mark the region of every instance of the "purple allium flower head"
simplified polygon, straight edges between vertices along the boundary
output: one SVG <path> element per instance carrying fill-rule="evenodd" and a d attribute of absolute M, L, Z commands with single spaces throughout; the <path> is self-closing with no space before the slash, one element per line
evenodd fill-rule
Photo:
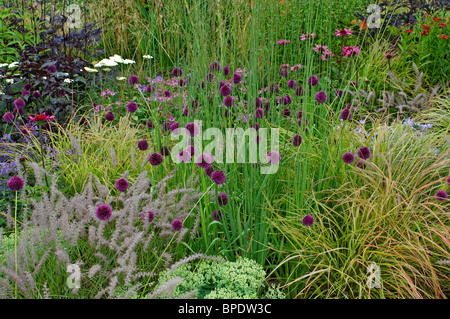
<path fill-rule="evenodd" d="M 222 96 L 227 96 L 231 94 L 231 88 L 228 84 L 224 85 L 220 88 L 220 92 Z"/>
<path fill-rule="evenodd" d="M 242 76 L 240 74 L 236 73 L 234 73 L 233 76 L 233 83 L 238 84 L 242 81 Z"/>
<path fill-rule="evenodd" d="M 138 141 L 138 149 L 142 151 L 143 151 L 147 150 L 149 146 L 147 141 L 145 139 L 143 140 Z"/>
<path fill-rule="evenodd" d="M 214 161 L 213 157 L 209 154 L 205 153 L 201 153 L 203 154 L 200 154 L 196 157 L 195 162 L 200 168 L 206 168 L 212 165 L 213 161 Z"/>
<path fill-rule="evenodd" d="M 153 211 L 144 212 L 146 211 L 142 212 L 142 215 L 141 215 L 144 222 L 152 222 L 154 219 L 155 215 Z"/>
<path fill-rule="evenodd" d="M 231 96 L 229 95 L 225 97 L 223 101 L 223 104 L 227 107 L 231 107 L 234 103 L 234 98 Z"/>
<path fill-rule="evenodd" d="M 185 127 L 186 134 L 193 137 L 194 136 L 196 136 L 199 132 L 199 127 L 197 123 L 193 122 L 190 122 L 186 124 Z"/>
<path fill-rule="evenodd" d="M 153 130 L 154 126 L 153 127 L 153 122 L 152 121 L 148 121 L 147 123 L 147 127 L 151 130 Z"/>
<path fill-rule="evenodd" d="M 284 105 L 288 105 L 292 103 L 292 98 L 287 94 L 283 99 Z"/>
<path fill-rule="evenodd" d="M 24 90 L 21 95 L 23 97 L 25 97 L 25 95 L 29 95 L 32 93 L 28 90 Z"/>
<path fill-rule="evenodd" d="M 327 99 L 327 95 L 324 91 L 320 91 L 318 92 L 317 92 L 315 96 L 315 100 L 319 103 L 324 103 Z"/>
<path fill-rule="evenodd" d="M 352 108 L 352 104 L 350 103 L 349 102 L 346 106 L 347 109 L 351 109 Z"/>
<path fill-rule="evenodd" d="M 176 120 L 174 123 L 173 121 L 170 125 L 169 123 L 169 130 L 172 132 L 176 130 L 178 127 L 179 129 L 179 124 Z"/>
<path fill-rule="evenodd" d="M 255 111 L 255 117 L 259 119 L 263 117 L 264 115 L 264 110 L 261 108 L 257 108 Z"/>
<path fill-rule="evenodd" d="M 226 193 L 219 193 L 217 197 L 218 203 L 219 206 L 223 206 L 227 205 L 228 201 L 228 197 L 227 197 Z"/>
<path fill-rule="evenodd" d="M 139 79 L 137 75 L 130 75 L 129 80 L 128 78 L 128 83 L 132 85 L 137 84 L 139 81 Z"/>
<path fill-rule="evenodd" d="M 346 108 L 341 112 L 340 117 L 343 120 L 350 120 L 352 118 L 352 114 L 348 108 Z"/>
<path fill-rule="evenodd" d="M 279 164 L 280 160 L 281 162 L 281 157 L 278 151 L 272 151 L 268 153 L 268 162 L 274 165 Z"/>
<path fill-rule="evenodd" d="M 126 107 L 128 111 L 128 112 L 132 113 L 136 112 L 137 108 L 138 110 L 138 105 L 134 102 L 129 102 L 126 106 Z"/>
<path fill-rule="evenodd" d="M 214 78 L 214 75 L 212 73 L 208 73 L 206 79 L 208 82 L 212 83 Z"/>
<path fill-rule="evenodd" d="M 250 128 L 254 128 L 257 132 L 258 131 L 260 127 L 259 123 L 255 122 L 255 123 L 249 125 Z"/>
<path fill-rule="evenodd" d="M 173 220 L 171 224 L 171 228 L 175 231 L 177 231 L 181 230 L 183 226 L 183 222 L 179 219 L 174 219 L 176 220 Z"/>
<path fill-rule="evenodd" d="M 290 72 L 286 69 L 284 68 L 280 70 L 280 76 L 284 77 L 288 77 L 289 73 Z"/>
<path fill-rule="evenodd" d="M 347 152 L 343 154 L 342 159 L 345 163 L 349 164 L 353 162 L 355 158 L 354 154 L 350 152 Z"/>
<path fill-rule="evenodd" d="M 371 153 L 368 147 L 361 147 L 358 151 L 358 156 L 361 158 L 366 160 L 367 159 L 371 156 Z"/>
<path fill-rule="evenodd" d="M 356 166 L 359 168 L 364 169 L 366 168 L 366 164 L 365 163 L 364 164 L 361 160 L 357 162 Z"/>
<path fill-rule="evenodd" d="M 23 179 L 16 175 L 12 176 L 7 182 L 7 186 L 10 190 L 14 191 L 18 191 L 22 189 L 24 185 L 24 183 Z"/>
<path fill-rule="evenodd" d="M 111 122 L 115 119 L 115 116 L 113 112 L 112 111 L 108 111 L 105 115 L 105 119 Z"/>
<path fill-rule="evenodd" d="M 37 90 L 33 92 L 32 95 L 35 99 L 41 98 L 40 97 L 41 95 L 39 91 L 37 91 Z"/>
<path fill-rule="evenodd" d="M 213 171 L 213 167 L 211 166 L 204 168 L 205 174 L 210 177 L 211 177 L 211 175 Z"/>
<path fill-rule="evenodd" d="M 220 221 L 222 218 L 222 212 L 219 210 L 214 210 L 212 214 L 212 218 L 217 221 Z"/>
<path fill-rule="evenodd" d="M 185 150 L 186 151 L 192 156 L 195 155 L 196 151 L 193 145 L 190 145 L 186 147 Z"/>
<path fill-rule="evenodd" d="M 262 98 L 257 97 L 255 100 L 255 107 L 258 108 L 262 105 Z"/>
<path fill-rule="evenodd" d="M 164 122 L 163 122 L 161 127 L 162 131 L 167 132 L 165 131 L 169 131 L 169 129 L 171 122 L 166 121 Z"/>
<path fill-rule="evenodd" d="M 314 219 L 311 215 L 307 215 L 302 218 L 302 222 L 304 226 L 310 226 L 314 224 Z"/>
<path fill-rule="evenodd" d="M 171 97 L 171 92 L 167 90 L 164 91 L 164 96 L 167 97 Z"/>
<path fill-rule="evenodd" d="M 295 114 L 297 119 L 301 120 L 302 118 L 302 109 L 299 109 Z"/>
<path fill-rule="evenodd" d="M 13 122 L 14 118 L 14 115 L 10 112 L 8 112 L 4 114 L 3 117 L 4 121 L 9 123 Z"/>
<path fill-rule="evenodd" d="M 296 81 L 292 79 L 288 81 L 287 84 L 289 88 L 294 88 L 296 85 Z"/>
<path fill-rule="evenodd" d="M 270 94 L 271 93 L 277 93 L 279 92 L 279 88 L 278 84 L 274 83 L 271 83 L 269 87 Z"/>
<path fill-rule="evenodd" d="M 450 175 L 447 179 L 447 185 L 449 185 L 450 187 Z"/>
<path fill-rule="evenodd" d="M 152 153 L 149 158 L 150 165 L 157 166 L 161 164 L 163 160 L 163 156 L 161 154 L 157 153 Z"/>
<path fill-rule="evenodd" d="M 178 153 L 178 157 L 179 161 L 185 163 L 190 161 L 191 157 L 191 155 L 188 150 L 184 149 L 186 150 L 183 150 Z"/>
<path fill-rule="evenodd" d="M 19 98 L 15 100 L 14 103 L 15 107 L 20 108 L 24 109 L 22 108 L 24 108 L 26 104 L 24 100 L 21 98 Z"/>
<path fill-rule="evenodd" d="M 437 200 L 442 201 L 446 200 L 448 196 L 448 195 L 444 190 L 441 190 L 437 191 L 437 192 L 435 196 Z"/>
<path fill-rule="evenodd" d="M 188 113 L 188 111 L 189 111 L 187 106 L 183 108 L 182 111 L 183 116 L 187 117 Z"/>
<path fill-rule="evenodd" d="M 216 170 L 218 171 L 213 171 L 211 174 L 211 178 L 214 183 L 219 185 L 224 183 L 226 180 L 226 176 L 222 170 Z"/>
<path fill-rule="evenodd" d="M 185 83 L 185 80 L 182 78 L 181 77 L 178 81 L 178 85 L 181 87 L 183 87 Z"/>
<path fill-rule="evenodd" d="M 166 146 L 161 146 L 160 152 L 161 150 L 161 155 L 165 156 L 169 156 L 170 154 L 170 148 L 169 148 Z"/>
<path fill-rule="evenodd" d="M 305 92 L 302 86 L 300 84 L 296 89 L 295 93 L 297 97 L 298 96 L 303 96 Z"/>
<path fill-rule="evenodd" d="M 152 93 L 153 89 L 152 84 L 150 84 L 144 88 L 144 91 L 148 93 Z"/>
<path fill-rule="evenodd" d="M 220 64 L 216 61 L 212 62 L 211 62 L 209 66 L 211 72 L 216 71 L 220 71 L 221 69 L 221 68 Z"/>
<path fill-rule="evenodd" d="M 302 137 L 299 135 L 297 134 L 293 136 L 291 140 L 293 145 L 297 147 L 301 145 L 302 141 Z"/>
<path fill-rule="evenodd" d="M 223 71 L 224 71 L 224 75 L 227 76 L 230 72 L 230 70 L 228 66 L 224 66 Z"/>
<path fill-rule="evenodd" d="M 344 90 L 339 89 L 335 91 L 335 96 L 338 96 L 340 99 L 342 97 L 343 91 Z"/>
<path fill-rule="evenodd" d="M 182 76 L 183 72 L 182 69 L 175 67 L 177 68 L 174 68 L 172 72 L 173 76 L 178 77 L 178 76 Z"/>
<path fill-rule="evenodd" d="M 96 211 L 95 213 L 97 218 L 101 220 L 107 220 L 111 217 L 112 213 L 112 210 L 110 206 L 106 204 L 99 204 L 101 205 L 97 206 Z"/>
<path fill-rule="evenodd" d="M 13 113 L 17 115 L 22 115 L 24 113 L 24 109 L 23 108 L 19 108 L 15 107 L 13 110 Z"/>
<path fill-rule="evenodd" d="M 129 185 L 128 181 L 124 178 L 123 178 L 116 180 L 115 185 L 116 189 L 121 192 L 125 192 L 128 189 Z"/>
<path fill-rule="evenodd" d="M 47 69 L 48 71 L 48 72 L 52 73 L 56 72 L 56 67 L 57 66 L 53 65 L 51 66 Z"/>
<path fill-rule="evenodd" d="M 225 86 L 225 82 L 224 81 L 220 81 L 219 86 L 219 90 L 224 84 Z"/>
<path fill-rule="evenodd" d="M 29 83 L 28 83 L 24 85 L 24 90 L 26 90 L 31 91 L 32 87 L 33 86 Z"/>
<path fill-rule="evenodd" d="M 314 75 L 313 75 L 309 77 L 308 80 L 308 85 L 313 86 L 317 85 L 319 81 L 318 77 Z"/>
<path fill-rule="evenodd" d="M 196 109 L 197 108 L 199 104 L 197 99 L 193 99 L 191 104 L 193 109 Z"/>
<path fill-rule="evenodd" d="M 284 117 L 289 117 L 291 114 L 291 110 L 288 108 L 284 108 L 283 113 L 282 113 Z"/>

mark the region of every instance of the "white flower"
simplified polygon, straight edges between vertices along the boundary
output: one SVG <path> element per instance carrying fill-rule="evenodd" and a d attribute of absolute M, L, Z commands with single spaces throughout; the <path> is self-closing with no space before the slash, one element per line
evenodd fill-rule
<path fill-rule="evenodd" d="M 115 61 L 107 59 L 104 59 L 102 60 L 98 63 L 94 65 L 95 68 L 100 67 L 110 67 L 119 65 L 115 62 Z"/>
<path fill-rule="evenodd" d="M 70 76 L 68 75 L 70 74 L 66 73 L 61 72 L 61 75 L 66 76 Z"/>
<path fill-rule="evenodd" d="M 84 66 L 84 70 L 91 73 L 95 73 L 99 71 L 98 70 L 93 68 L 85 67 Z"/>
<path fill-rule="evenodd" d="M 14 62 L 10 64 L 9 64 L 8 68 L 10 68 L 10 69 L 15 67 L 18 66 L 19 62 Z"/>
<path fill-rule="evenodd" d="M 43 79 L 46 80 L 48 78 L 44 76 Z"/>
<path fill-rule="evenodd" d="M 121 62 L 124 64 L 131 64 L 135 63 L 135 61 L 128 59 L 126 59 Z"/>
<path fill-rule="evenodd" d="M 146 59 L 153 59 L 153 56 L 149 55 L 144 55 L 143 58 Z"/>
<path fill-rule="evenodd" d="M 109 58 L 112 61 L 120 63 L 123 63 L 124 59 L 123 61 L 122 57 L 116 54 L 115 55 Z"/>
<path fill-rule="evenodd" d="M 13 84 L 14 83 L 14 79 L 6 79 L 5 82 L 9 84 Z"/>
<path fill-rule="evenodd" d="M 3 67 L 8 66 L 8 63 L 2 63 L 1 62 L 0 67 Z"/>
<path fill-rule="evenodd" d="M 65 79 L 64 82 L 67 83 L 71 83 L 74 81 L 71 79 Z"/>
<path fill-rule="evenodd" d="M 117 77 L 115 78 L 119 81 L 125 80 L 128 78 L 124 77 Z"/>

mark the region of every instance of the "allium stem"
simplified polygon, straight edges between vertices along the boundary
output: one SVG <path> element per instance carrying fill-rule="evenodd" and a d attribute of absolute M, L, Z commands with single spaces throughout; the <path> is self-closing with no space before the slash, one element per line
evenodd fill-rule
<path fill-rule="evenodd" d="M 14 239 L 15 253 L 15 274 L 17 275 L 18 266 L 17 257 L 17 206 L 18 194 L 17 196 L 18 191 L 15 191 L 15 206 L 14 225 L 15 225 L 14 228 L 15 232 L 14 233 L 15 241 Z M 15 281 L 15 296 L 17 300 L 17 281 Z"/>
<path fill-rule="evenodd" d="M 46 183 L 46 184 L 49 188 L 50 186 L 48 182 L 46 173 L 47 171 L 45 165 L 44 156 L 43 143 L 42 126 L 42 122 L 38 122 L 39 128 L 39 136 L 40 140 L 41 156 L 42 163 L 45 173 L 44 171 L 44 176 Z"/>

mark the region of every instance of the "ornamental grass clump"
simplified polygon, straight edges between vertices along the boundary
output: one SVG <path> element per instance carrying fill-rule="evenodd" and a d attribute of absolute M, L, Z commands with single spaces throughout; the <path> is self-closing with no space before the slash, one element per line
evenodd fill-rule
<path fill-rule="evenodd" d="M 119 286 L 127 287 L 123 297 L 128 298 L 134 294 L 149 293 L 153 291 L 157 272 L 173 264 L 172 252 L 175 244 L 181 243 L 196 222 L 200 218 L 194 209 L 203 195 L 195 190 L 195 179 L 187 178 L 185 186 L 170 190 L 167 183 L 174 177 L 175 171 L 168 175 L 155 185 L 151 184 L 144 171 L 127 187 L 127 191 L 119 193 L 116 197 L 110 195 L 112 191 L 100 182 L 96 176 L 91 174 L 88 182 L 82 193 L 78 193 L 68 198 L 57 188 L 58 176 L 51 176 L 50 194 L 43 192 L 41 200 L 30 199 L 26 219 L 24 219 L 18 232 L 17 250 L 5 248 L 1 255 L 0 276 L 3 283 L 0 287 L 0 293 L 7 298 L 62 298 L 117 298 L 116 292 Z M 69 275 L 66 270 L 68 266 L 80 268 L 80 287 L 71 289 L 65 284 Z M 44 170 L 34 163 L 30 166 L 35 177 L 40 176 Z M 11 226 L 13 219 L 10 208 L 7 212 L 7 223 Z M 13 189 L 18 189 L 23 182 L 14 182 Z M 37 178 L 37 185 L 43 186 L 42 179 Z"/>

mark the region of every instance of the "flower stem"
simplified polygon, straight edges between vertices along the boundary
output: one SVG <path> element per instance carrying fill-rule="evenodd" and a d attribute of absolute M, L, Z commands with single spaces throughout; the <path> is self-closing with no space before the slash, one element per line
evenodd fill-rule
<path fill-rule="evenodd" d="M 44 177 L 46 182 L 47 187 L 51 187 L 50 186 L 47 179 L 45 163 L 44 158 L 43 140 L 42 127 L 42 122 L 39 122 L 39 136 L 40 140 L 41 156 L 42 164 L 45 171 L 44 173 Z"/>
<path fill-rule="evenodd" d="M 14 225 L 14 230 L 15 230 L 14 234 L 15 240 L 14 238 L 15 254 L 15 274 L 17 275 L 18 266 L 17 257 L 17 216 L 17 194 L 18 192 L 16 190 L 15 195 L 15 206 Z M 15 296 L 17 300 L 17 283 L 15 280 Z"/>

